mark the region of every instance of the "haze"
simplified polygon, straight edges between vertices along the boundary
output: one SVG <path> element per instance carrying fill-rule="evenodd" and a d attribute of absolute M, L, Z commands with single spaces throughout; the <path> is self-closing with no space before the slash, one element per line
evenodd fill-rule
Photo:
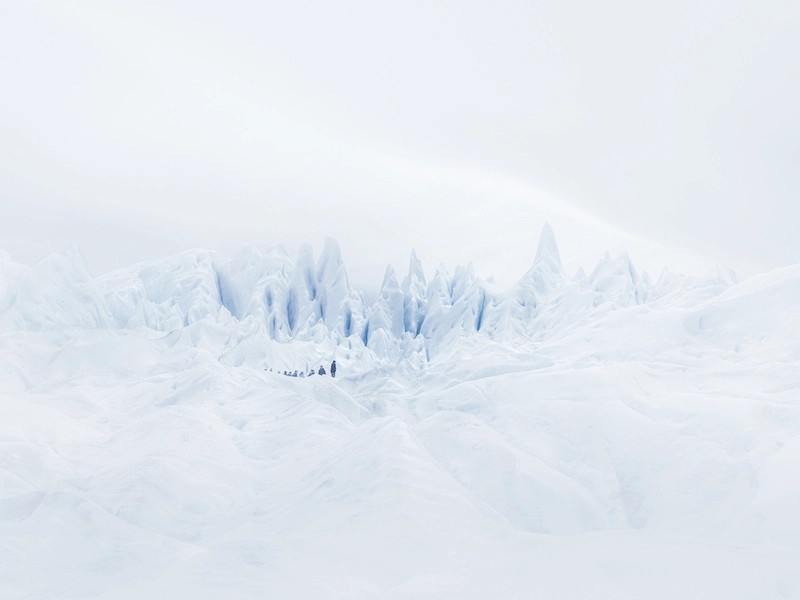
<path fill-rule="evenodd" d="M 541 225 L 548 220 L 556 231 L 566 267 L 592 266 L 605 250 L 629 250 L 635 264 L 657 276 L 663 265 L 692 273 L 723 262 L 747 275 L 800 261 L 800 239 L 795 232 L 800 210 L 800 2 L 610 2 L 406 2 L 402 3 L 228 2 L 7 2 L 0 9 L 0 247 L 25 264 L 77 243 L 95 274 L 199 245 L 228 253 L 245 241 L 264 246 L 283 241 L 290 250 L 308 239 L 319 249 L 325 233 L 338 237 L 354 283 L 367 290 L 377 286 L 387 261 L 403 271 L 412 246 L 430 270 L 441 260 L 452 266 L 472 260 L 478 273 L 509 285 L 530 265 Z"/>

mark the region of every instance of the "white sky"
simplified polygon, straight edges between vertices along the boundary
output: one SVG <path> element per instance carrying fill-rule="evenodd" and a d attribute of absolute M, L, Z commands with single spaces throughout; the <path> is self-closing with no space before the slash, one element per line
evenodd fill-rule
<path fill-rule="evenodd" d="M 228 253 L 245 241 L 264 246 L 281 241 L 291 250 L 307 239 L 319 250 L 325 233 L 338 237 L 353 281 L 367 290 L 378 286 L 387 261 L 404 274 L 410 248 L 415 247 L 430 273 L 441 260 L 450 266 L 472 260 L 481 276 L 494 275 L 503 288 L 521 275 L 531 263 L 542 223 L 553 224 L 567 268 L 592 267 L 605 251 L 629 250 L 635 264 L 657 276 L 663 264 L 690 273 L 722 261 L 747 275 L 800 260 L 800 1 L 549 2 L 281 2 L 178 0 L 119 2 L 3 0 L 0 9 L 0 247 L 25 264 L 77 243 L 95 274 L 199 245 Z"/>

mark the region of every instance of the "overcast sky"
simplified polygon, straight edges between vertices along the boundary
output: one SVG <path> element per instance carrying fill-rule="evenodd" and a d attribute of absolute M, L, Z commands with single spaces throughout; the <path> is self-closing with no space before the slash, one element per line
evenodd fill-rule
<path fill-rule="evenodd" d="M 415 247 L 430 273 L 441 260 L 451 266 L 472 260 L 479 275 L 495 275 L 502 288 L 529 268 L 543 222 L 553 224 L 567 268 L 591 267 L 606 251 L 629 250 L 635 264 L 658 275 L 663 264 L 691 273 L 722 262 L 748 275 L 800 260 L 800 1 L 527 2 L 302 2 L 172 0 L 121 2 L 2 0 L 0 10 L 0 247 L 27 264 L 77 243 L 94 274 L 200 245 L 228 254 L 244 241 L 264 246 L 282 241 L 291 250 L 307 239 L 319 250 L 325 233 L 338 237 L 353 281 L 363 288 L 377 287 L 387 261 L 404 272 L 410 248 Z"/>

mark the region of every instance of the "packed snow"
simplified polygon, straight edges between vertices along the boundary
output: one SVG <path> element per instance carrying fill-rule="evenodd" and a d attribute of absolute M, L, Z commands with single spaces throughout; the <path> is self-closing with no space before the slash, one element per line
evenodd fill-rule
<path fill-rule="evenodd" d="M 437 268 L 430 281 L 414 252 L 404 278 L 388 267 L 377 299 L 369 305 L 350 284 L 338 244 L 329 237 L 318 260 L 306 244 L 293 259 L 280 245 L 265 251 L 247 245 L 228 258 L 200 249 L 92 278 L 77 248 L 51 256 L 29 268 L 0 252 L 0 598 L 51 599 L 64 598 L 135 599 L 215 598 L 440 599 L 536 598 L 735 599 L 800 598 L 800 265 L 745 279 L 722 267 L 700 279 L 664 271 L 656 281 L 635 269 L 629 255 L 605 256 L 591 273 L 564 271 L 553 231 L 545 226 L 529 272 L 504 292 L 466 267 Z"/>

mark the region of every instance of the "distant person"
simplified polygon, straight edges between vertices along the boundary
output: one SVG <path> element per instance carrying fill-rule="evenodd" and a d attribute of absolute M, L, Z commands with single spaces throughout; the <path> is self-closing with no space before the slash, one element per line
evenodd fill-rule
<path fill-rule="evenodd" d="M 309 376 L 315 375 L 315 369 L 312 368 L 309 374 Z"/>
<path fill-rule="evenodd" d="M 295 370 L 292 375 L 292 377 L 298 377 L 298 372 L 299 371 Z"/>
<path fill-rule="evenodd" d="M 330 371 L 331 369 L 331 375 L 334 379 L 335 378 L 336 370 L 337 369 L 336 362 L 334 359 L 331 364 Z"/>
<path fill-rule="evenodd" d="M 320 366 L 319 371 L 318 369 L 318 374 L 321 375 L 325 375 L 326 373 L 326 372 L 323 366 Z"/>

